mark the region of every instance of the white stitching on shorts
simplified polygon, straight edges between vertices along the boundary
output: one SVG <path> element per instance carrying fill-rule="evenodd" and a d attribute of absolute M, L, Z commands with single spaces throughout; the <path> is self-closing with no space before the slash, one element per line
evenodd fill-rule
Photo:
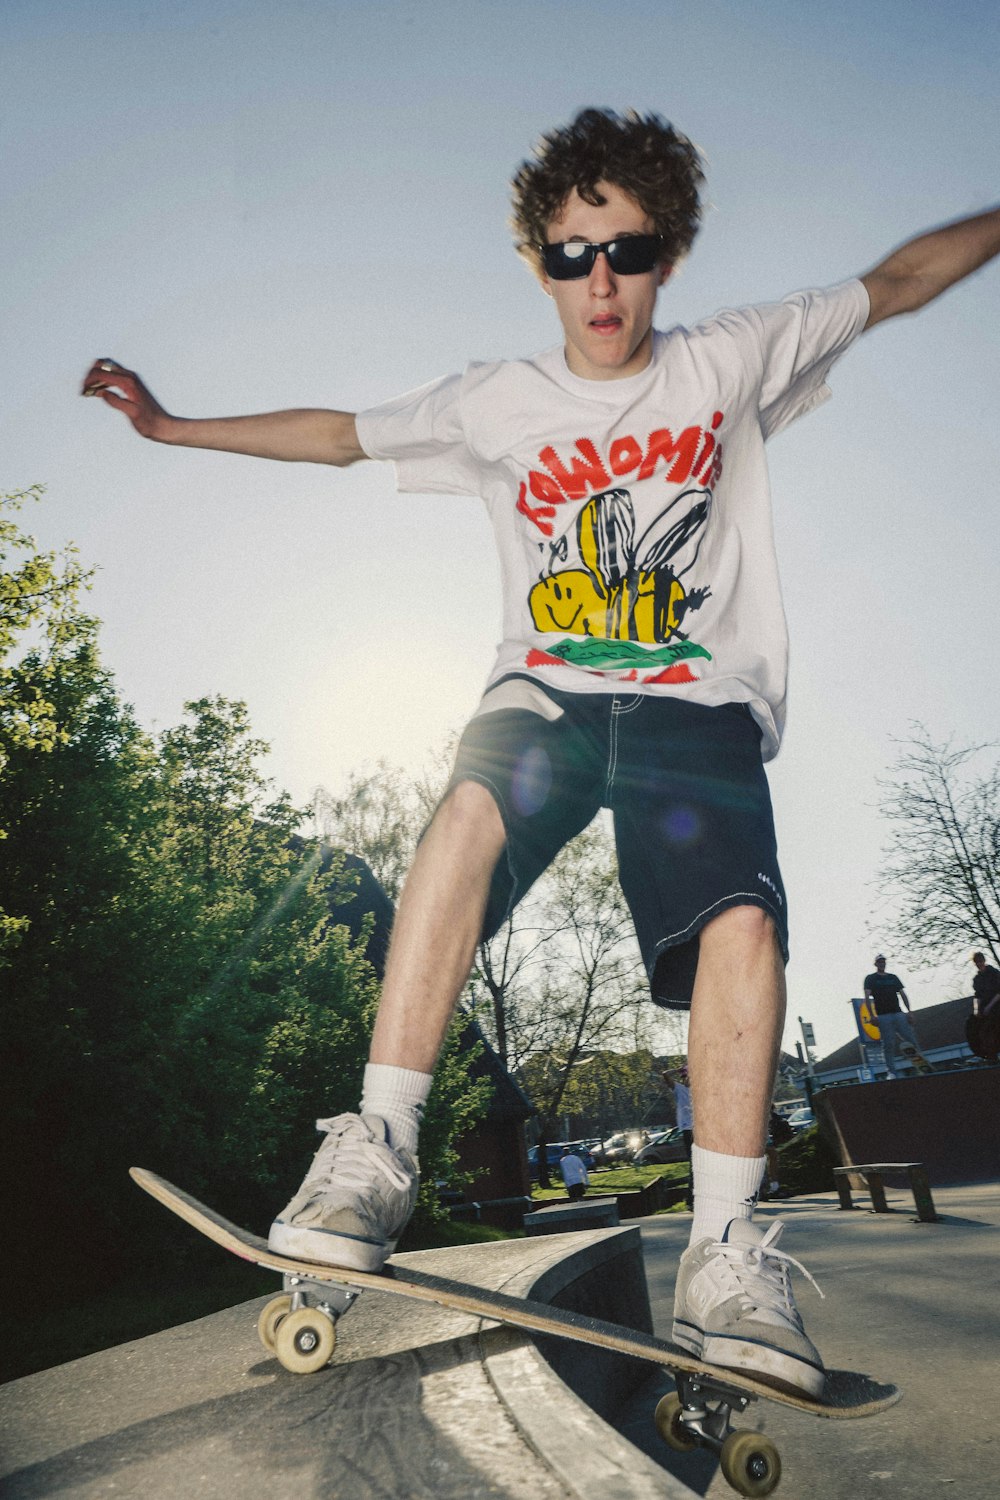
<path fill-rule="evenodd" d="M 782 927 L 782 913 L 757 892 L 736 891 L 722 898 L 700 912 L 686 927 L 657 941 L 654 950 L 657 957 L 669 947 L 677 946 L 686 941 L 703 926 L 711 913 L 719 908 L 732 906 L 738 904 L 749 904 L 768 911 L 773 917 L 780 938 Z"/>
<path fill-rule="evenodd" d="M 609 755 L 606 777 L 605 798 L 605 805 L 610 806 L 617 764 L 618 744 L 618 720 L 622 715 L 636 710 L 642 703 L 643 695 L 629 695 L 633 701 L 619 705 L 619 698 L 617 694 L 612 696 L 610 716 Z"/>
<path fill-rule="evenodd" d="M 609 755 L 606 773 L 606 781 L 604 801 L 606 805 L 610 804 L 615 772 L 617 763 L 618 727 L 617 716 L 612 706 L 609 729 Z"/>

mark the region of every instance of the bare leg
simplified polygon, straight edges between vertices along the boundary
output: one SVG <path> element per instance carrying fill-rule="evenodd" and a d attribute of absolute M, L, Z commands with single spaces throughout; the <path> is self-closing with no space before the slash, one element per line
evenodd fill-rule
<path fill-rule="evenodd" d="M 786 997 L 783 964 L 773 925 L 763 909 L 746 905 L 725 911 L 702 929 L 696 979 L 693 991 L 688 1053 L 696 1144 L 704 1149 L 739 1157 L 763 1156 L 785 1012 Z"/>
<path fill-rule="evenodd" d="M 492 874 L 505 843 L 504 825 L 491 794 L 477 782 L 460 782 L 438 810 L 417 851 L 402 891 L 392 934 L 381 1000 L 372 1040 L 370 1061 L 432 1073 L 452 1014 L 470 972 L 482 926 Z"/>
<path fill-rule="evenodd" d="M 702 930 L 689 1039 L 689 1056 L 695 1135 L 696 1202 L 691 1241 L 680 1262 L 675 1291 L 673 1339 L 705 1361 L 747 1371 L 816 1396 L 826 1382 L 821 1357 L 802 1329 L 792 1296 L 788 1262 L 775 1247 L 784 1229 L 779 1219 L 764 1227 L 750 1221 L 764 1163 L 767 1127 L 785 1008 L 785 985 L 780 951 L 770 918 L 758 907 L 737 907 L 723 913 Z"/>

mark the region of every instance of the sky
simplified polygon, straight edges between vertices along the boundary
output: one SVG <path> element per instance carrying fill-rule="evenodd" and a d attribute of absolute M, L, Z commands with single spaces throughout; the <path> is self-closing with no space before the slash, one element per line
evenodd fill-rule
<path fill-rule="evenodd" d="M 26 523 L 45 547 L 72 541 L 98 570 L 89 605 L 102 620 L 103 656 L 142 723 L 154 732 L 179 722 L 185 702 L 212 693 L 247 701 L 255 731 L 272 745 L 268 772 L 301 803 L 381 757 L 417 771 L 474 710 L 499 637 L 498 575 L 484 511 L 474 499 L 396 494 L 388 467 L 364 463 L 345 472 L 144 444 L 117 414 L 76 394 L 91 359 L 107 355 L 140 372 L 166 408 L 182 416 L 213 416 L 307 405 L 360 409 L 476 360 L 525 355 L 558 342 L 554 310 L 510 247 L 507 182 L 539 134 L 589 104 L 659 111 L 693 139 L 707 158 L 709 210 L 691 258 L 660 298 L 659 327 L 861 273 L 915 233 L 998 201 L 1000 10 L 991 0 L 842 0 L 836 7 L 794 0 L 375 0 L 173 0 L 7 0 L 0 23 L 0 275 L 5 305 L 0 338 L 0 490 L 47 485 Z M 958 743 L 998 739 L 996 475 L 1000 472 L 1000 351 L 996 337 L 1000 269 L 994 264 L 921 313 L 866 335 L 833 371 L 834 399 L 770 445 L 778 546 L 792 645 L 788 735 L 770 773 L 791 922 L 788 1046 L 802 1017 L 814 1025 L 820 1056 L 853 1034 L 849 1003 L 882 947 L 917 1008 L 971 991 L 967 944 L 939 970 L 893 949 L 876 884 L 886 835 L 878 789 L 914 722 Z"/>

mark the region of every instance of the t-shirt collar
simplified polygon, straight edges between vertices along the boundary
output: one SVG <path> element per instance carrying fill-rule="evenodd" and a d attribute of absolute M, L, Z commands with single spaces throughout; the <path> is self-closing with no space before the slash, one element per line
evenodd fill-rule
<path fill-rule="evenodd" d="M 541 361 L 551 374 L 564 389 L 585 399 L 623 407 L 642 395 L 645 389 L 653 380 L 667 335 L 654 328 L 652 354 L 649 364 L 635 375 L 606 381 L 588 379 L 574 374 L 568 366 L 564 343 L 554 347 L 541 356 Z"/>

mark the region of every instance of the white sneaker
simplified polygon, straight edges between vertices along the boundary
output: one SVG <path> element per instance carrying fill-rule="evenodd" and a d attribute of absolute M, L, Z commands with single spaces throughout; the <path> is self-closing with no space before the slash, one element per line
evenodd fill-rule
<path fill-rule="evenodd" d="M 271 1250 L 294 1257 L 357 1270 L 377 1272 L 394 1249 L 398 1237 L 413 1212 L 419 1186 L 419 1163 L 410 1153 L 390 1147 L 386 1123 L 378 1116 L 346 1114 L 315 1122 L 326 1137 L 315 1156 L 300 1189 L 271 1226 L 268 1243 Z"/>
<path fill-rule="evenodd" d="M 825 1370 L 819 1353 L 804 1332 L 791 1289 L 789 1267 L 794 1264 L 816 1285 L 803 1266 L 776 1247 L 784 1227 L 775 1219 L 766 1232 L 749 1221 L 732 1220 L 719 1242 L 706 1238 L 686 1250 L 678 1266 L 672 1341 L 707 1363 L 744 1371 L 765 1381 L 818 1397 L 825 1384 Z"/>

